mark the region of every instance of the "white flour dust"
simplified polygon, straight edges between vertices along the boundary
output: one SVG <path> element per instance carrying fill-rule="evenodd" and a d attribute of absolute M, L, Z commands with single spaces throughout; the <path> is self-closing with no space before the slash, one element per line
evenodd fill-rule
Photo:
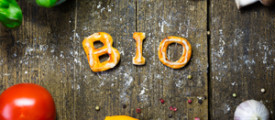
<path fill-rule="evenodd" d="M 122 90 L 121 88 L 120 95 L 120 99 L 122 103 L 125 103 L 129 101 L 129 96 L 127 92 L 129 91 L 127 91 L 128 89 L 131 85 L 133 81 L 134 80 L 132 76 L 131 76 L 127 73 L 123 73 L 122 76 L 123 74 L 123 78 L 124 82 L 123 80 L 124 83 L 122 87 L 121 85 Z"/>

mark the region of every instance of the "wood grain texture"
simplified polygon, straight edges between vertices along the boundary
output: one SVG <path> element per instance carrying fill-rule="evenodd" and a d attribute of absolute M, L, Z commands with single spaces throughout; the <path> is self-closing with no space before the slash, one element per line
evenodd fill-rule
<path fill-rule="evenodd" d="M 74 56 L 70 57 L 70 51 L 73 46 L 77 46 L 69 39 L 73 34 L 74 26 L 69 23 L 69 20 L 74 21 L 74 12 L 75 4 L 72 0 L 62 6 L 50 9 L 42 8 L 29 4 L 24 1 L 19 1 L 24 15 L 22 26 L 16 29 L 8 30 L 1 27 L 1 45 L 0 49 L 1 55 L 1 61 L 3 61 L 0 67 L 2 71 L 1 72 L 1 92 L 5 89 L 17 83 L 37 83 L 48 89 L 54 98 L 57 109 L 58 119 L 62 120 L 73 119 L 75 118 L 75 99 L 76 92 L 72 87 L 75 83 L 74 79 L 76 74 L 72 71 L 77 67 L 73 67 L 74 61 L 73 62 Z"/>
<path fill-rule="evenodd" d="M 170 113 L 174 117 L 170 119 L 181 120 L 191 120 L 195 117 L 199 117 L 203 120 L 208 120 L 208 111 L 212 120 L 231 120 L 236 106 L 241 102 L 248 99 L 254 99 L 262 101 L 270 110 L 272 119 L 275 119 L 274 112 L 274 67 L 275 11 L 274 7 L 267 8 L 257 4 L 238 11 L 233 1 L 210 0 L 209 7 L 206 0 L 123 0 L 69 0 L 60 6 L 50 9 L 42 8 L 26 3 L 22 0 L 18 0 L 23 11 L 24 17 L 22 26 L 16 29 L 8 30 L 0 26 L 0 92 L 17 83 L 37 83 L 48 89 L 54 98 L 57 108 L 58 120 L 103 120 L 106 115 L 128 115 L 144 120 L 167 120 Z M 81 45 L 83 39 L 93 33 L 102 31 L 110 33 L 114 40 L 114 46 L 121 52 L 121 62 L 113 69 L 105 72 L 93 73 L 90 69 L 85 55 Z M 158 60 L 157 49 L 161 40 L 170 35 L 178 36 L 187 38 L 193 47 L 193 55 L 189 64 L 181 70 L 174 70 L 165 66 Z M 131 35 L 136 32 L 145 32 L 147 37 L 143 45 L 143 53 L 147 63 L 143 66 L 136 66 L 132 64 L 132 58 L 135 53 L 135 42 Z M 177 44 L 169 45 L 169 59 L 176 60 L 181 55 L 181 46 Z M 208 49 L 206 32 L 208 22 L 211 31 L 210 44 Z M 208 97 L 207 72 L 210 72 L 210 96 Z M 167 108 L 173 106 L 178 108 L 178 112 L 172 112 Z M 198 104 L 198 97 L 206 96 L 202 104 Z M 135 108 L 141 108 L 141 115 L 135 112 Z M 210 57 L 210 71 L 208 71 L 208 53 Z M 187 99 L 193 99 L 193 104 L 187 104 Z M 259 89 L 266 88 L 266 93 L 262 94 Z M 160 97 L 165 100 L 165 105 L 159 102 Z M 97 105 L 101 107 L 101 111 L 94 111 Z M 237 93 L 237 98 L 232 98 L 232 93 Z M 188 80 L 186 75 L 192 75 L 192 79 Z M 210 102 L 210 110 L 208 110 L 208 98 Z M 207 12 L 210 12 L 209 18 L 207 22 Z M 124 110 L 123 105 L 127 106 Z"/>
<path fill-rule="evenodd" d="M 245 100 L 254 99 L 261 101 L 267 106 L 271 114 L 271 118 L 275 120 L 274 111 L 274 75 L 275 71 L 274 68 L 275 56 L 274 52 L 275 48 L 274 46 L 275 32 L 275 11 L 274 7 L 267 8 L 259 4 L 256 4 L 245 8 L 240 11 L 236 8 L 234 1 L 223 1 L 211 1 L 210 8 L 210 27 L 211 31 L 210 54 L 211 64 L 210 75 L 211 82 L 210 86 L 211 92 L 210 112 L 212 120 L 233 120 L 234 112 L 238 104 Z M 260 90 L 262 88 L 266 88 L 266 93 L 262 94 Z M 233 98 L 231 93 L 236 93 L 238 97 Z"/>
<path fill-rule="evenodd" d="M 206 25 L 206 1 L 187 1 L 175 0 L 171 1 L 161 0 L 146 0 L 138 0 L 137 5 L 137 31 L 144 32 L 148 35 L 144 44 L 145 49 L 144 52 L 147 62 L 143 69 L 136 69 L 138 70 L 142 70 L 141 72 L 137 71 L 140 75 L 140 81 L 146 81 L 145 76 L 152 76 L 146 78 L 150 81 L 146 86 L 152 86 L 154 90 L 149 90 L 148 96 L 150 96 L 151 104 L 150 110 L 147 116 L 152 116 L 152 119 L 169 119 L 167 114 L 172 114 L 175 119 L 184 119 L 190 120 L 195 118 L 193 117 L 199 117 L 203 119 L 207 119 L 207 99 L 201 106 L 195 101 L 197 96 L 207 96 L 207 48 Z M 193 55 L 189 64 L 181 70 L 174 70 L 163 65 L 158 59 L 157 51 L 160 42 L 166 37 L 174 35 L 172 36 L 178 36 L 187 38 L 191 44 L 193 49 Z M 177 44 L 171 45 L 170 46 L 168 51 L 169 59 L 176 60 L 181 54 L 181 46 Z M 192 105 L 186 105 L 187 96 L 193 98 L 194 102 Z M 172 112 L 167 108 L 170 106 L 174 106 L 178 107 L 179 112 Z M 165 105 L 160 105 L 159 100 L 161 97 L 167 101 Z M 187 77 L 188 75 L 192 75 L 193 79 L 188 81 Z M 162 113 L 158 115 L 155 113 Z"/>
<path fill-rule="evenodd" d="M 13 84 L 24 82 L 30 82 L 39 84 L 45 87 L 52 93 L 57 107 L 58 119 L 102 119 L 107 115 L 125 114 L 142 119 L 168 119 L 168 114 L 172 114 L 175 119 L 191 119 L 196 116 L 207 119 L 207 100 L 201 105 L 197 105 L 197 96 L 207 96 L 207 46 L 205 33 L 206 29 L 206 1 L 148 1 L 143 0 L 131 1 L 93 1 L 84 0 L 80 1 L 70 1 L 61 6 L 51 9 L 45 9 L 21 2 L 24 15 L 24 21 L 22 26 L 14 30 L 8 30 L 1 27 L 0 40 L 1 44 L 0 75 L 1 83 L 0 88 L 1 92 Z M 272 87 L 274 78 L 274 30 L 275 26 L 274 15 L 274 8 L 265 8 L 258 4 L 244 9 L 240 12 L 236 9 L 233 1 L 211 1 L 210 8 L 210 26 L 211 34 L 210 47 L 211 67 L 210 72 L 211 78 L 211 97 L 210 114 L 212 119 L 232 119 L 235 107 L 242 101 L 249 99 L 254 99 L 263 101 L 269 109 L 273 118 L 274 104 Z M 114 38 L 114 44 L 121 52 L 122 58 L 120 64 L 112 70 L 100 73 L 92 73 L 89 67 L 80 43 L 84 37 L 99 31 L 109 32 Z M 168 35 L 173 35 L 185 37 L 190 41 L 193 47 L 193 58 L 188 66 L 180 70 L 173 70 L 164 66 L 158 61 L 157 48 L 160 41 Z M 147 38 L 144 43 L 144 54 L 146 61 L 146 66 L 135 66 L 131 64 L 131 60 L 134 55 L 134 42 L 131 34 L 136 31 L 147 32 Z M 179 57 L 181 48 L 175 44 L 169 48 L 170 59 L 174 60 Z M 168 106 L 177 106 L 179 111 L 174 113 L 168 110 Z M 135 114 L 135 108 L 142 107 L 142 114 Z M 93 107 L 100 104 L 101 112 L 95 112 Z M 163 98 L 167 101 L 165 105 L 159 104 L 159 98 Z M 185 104 L 188 98 L 194 99 L 194 104 Z M 193 80 L 187 80 L 186 76 L 192 74 Z M 265 94 L 260 93 L 261 88 L 267 89 Z M 232 99 L 232 93 L 237 93 L 238 97 Z M 123 104 L 127 105 L 127 109 L 122 109 Z"/>
<path fill-rule="evenodd" d="M 131 56 L 134 51 L 134 47 L 132 47 L 133 40 L 132 39 L 132 34 L 135 30 L 136 22 L 135 23 L 136 15 L 136 5 L 134 1 L 124 0 L 111 0 L 105 1 L 99 0 L 95 0 L 91 2 L 90 0 L 80 0 L 78 6 L 78 11 L 77 32 L 82 40 L 87 37 L 93 33 L 98 32 L 106 32 L 110 34 L 113 38 L 114 43 L 113 46 L 119 50 L 121 55 L 121 60 L 119 64 L 114 68 L 110 70 L 103 72 L 96 73 L 92 72 L 88 64 L 86 56 L 81 47 L 83 46 L 78 46 L 81 50 L 80 55 L 80 59 L 82 64 L 80 70 L 81 74 L 77 76 L 81 78 L 78 82 L 80 89 L 78 96 L 77 105 L 78 103 L 77 113 L 78 119 L 86 119 L 97 120 L 104 119 L 105 116 L 126 114 L 125 115 L 135 116 L 135 109 L 134 104 L 130 103 L 130 101 L 135 101 L 136 99 L 134 88 L 134 73 L 133 66 L 131 62 L 132 56 Z M 94 109 L 96 105 L 100 106 L 101 110 L 97 113 Z M 126 109 L 122 108 L 123 104 L 127 105 Z M 87 7 L 89 9 L 87 12 Z M 86 13 L 88 14 L 81 14 Z"/>

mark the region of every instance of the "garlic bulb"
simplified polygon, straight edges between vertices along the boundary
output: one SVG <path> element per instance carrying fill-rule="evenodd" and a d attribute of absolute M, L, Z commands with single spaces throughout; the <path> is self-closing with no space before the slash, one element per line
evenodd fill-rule
<path fill-rule="evenodd" d="M 269 118 L 269 113 L 267 109 L 264 104 L 258 101 L 254 100 L 248 100 L 243 102 L 239 105 L 238 105 L 235 111 L 234 116 L 234 120 L 268 120 Z"/>
<path fill-rule="evenodd" d="M 260 1 L 263 5 L 268 6 L 270 6 L 274 4 L 275 2 L 275 0 L 235 0 L 235 2 L 238 8 L 239 9 L 243 7 L 247 6 L 256 2 L 259 2 Z"/>

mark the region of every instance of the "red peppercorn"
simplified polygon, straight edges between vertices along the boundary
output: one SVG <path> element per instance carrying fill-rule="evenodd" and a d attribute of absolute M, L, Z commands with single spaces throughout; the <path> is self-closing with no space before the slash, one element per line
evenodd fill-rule
<path fill-rule="evenodd" d="M 194 120 L 200 120 L 200 118 L 196 117 L 195 116 Z"/>
<path fill-rule="evenodd" d="M 177 110 L 176 106 L 175 108 L 174 106 L 173 111 L 176 112 Z"/>
<path fill-rule="evenodd" d="M 168 108 L 172 111 L 173 111 L 173 107 L 171 106 Z"/>
<path fill-rule="evenodd" d="M 172 106 L 169 107 L 170 110 L 175 112 L 176 110 L 177 112 L 177 108 Z"/>
<path fill-rule="evenodd" d="M 192 102 L 192 100 L 190 99 L 188 99 L 188 103 L 191 104 Z"/>
<path fill-rule="evenodd" d="M 141 113 L 141 109 L 139 108 L 137 108 L 136 111 L 138 114 Z"/>
<path fill-rule="evenodd" d="M 160 101 L 163 105 L 165 101 L 161 98 Z"/>

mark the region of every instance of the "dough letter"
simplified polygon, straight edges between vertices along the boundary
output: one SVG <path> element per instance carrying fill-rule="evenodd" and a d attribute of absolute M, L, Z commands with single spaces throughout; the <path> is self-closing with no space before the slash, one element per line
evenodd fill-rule
<path fill-rule="evenodd" d="M 88 37 L 84 39 L 84 40 L 82 43 L 84 50 L 87 56 L 89 65 L 93 72 L 98 72 L 105 71 L 114 67 L 117 65 L 120 59 L 120 54 L 118 50 L 112 47 L 113 42 L 112 38 L 108 33 L 102 32 L 97 32 L 99 33 L 95 33 Z M 107 54 L 109 55 L 109 59 L 101 63 L 99 57 L 105 54 Z M 103 46 L 100 48 L 95 48 L 93 43 L 97 41 L 99 41 L 103 43 Z"/>
<path fill-rule="evenodd" d="M 161 62 L 165 65 L 171 68 L 175 69 L 179 69 L 183 67 L 187 64 L 191 57 L 192 51 L 192 49 L 190 43 L 184 38 L 172 36 L 170 36 L 162 40 L 158 49 L 158 55 Z M 172 43 L 177 43 L 182 45 L 183 47 L 183 51 L 182 55 L 179 60 L 178 60 L 174 62 L 167 59 L 167 53 L 166 53 L 168 46 Z"/>
<path fill-rule="evenodd" d="M 142 45 L 143 41 L 145 38 L 145 33 L 139 32 L 135 32 L 133 35 L 133 37 L 136 42 L 136 54 L 134 58 L 133 56 L 133 61 L 132 59 L 133 64 L 138 65 L 144 65 L 145 63 L 145 59 L 142 55 Z"/>

